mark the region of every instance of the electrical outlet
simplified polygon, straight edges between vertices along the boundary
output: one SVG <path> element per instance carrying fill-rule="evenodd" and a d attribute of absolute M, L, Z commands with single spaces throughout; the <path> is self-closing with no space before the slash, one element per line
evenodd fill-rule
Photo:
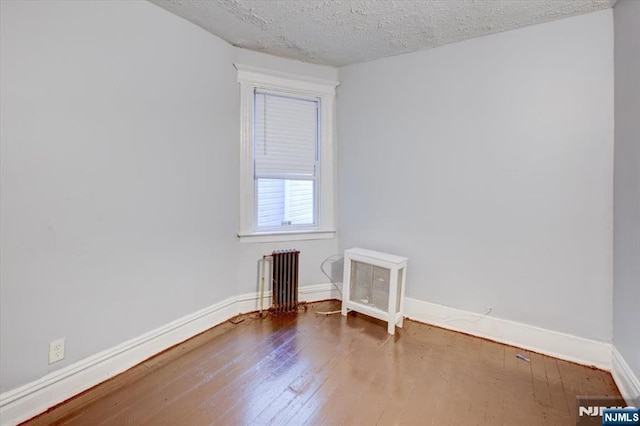
<path fill-rule="evenodd" d="M 65 358 L 65 337 L 52 342 L 50 342 L 49 351 L 49 364 L 52 364 L 61 360 Z"/>

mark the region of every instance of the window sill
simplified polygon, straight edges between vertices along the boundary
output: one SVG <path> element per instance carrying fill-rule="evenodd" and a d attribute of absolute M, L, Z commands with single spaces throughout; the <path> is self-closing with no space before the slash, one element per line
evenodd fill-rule
<path fill-rule="evenodd" d="M 289 241 L 311 240 L 330 239 L 335 236 L 336 232 L 335 230 L 305 230 L 303 231 L 271 232 L 242 233 L 237 235 L 241 242 L 246 243 L 284 242 Z"/>

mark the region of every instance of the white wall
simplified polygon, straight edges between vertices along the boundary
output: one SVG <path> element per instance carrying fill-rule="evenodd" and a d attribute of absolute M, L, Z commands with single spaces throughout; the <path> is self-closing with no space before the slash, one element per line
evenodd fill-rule
<path fill-rule="evenodd" d="M 483 314 L 491 306 L 494 316 L 605 342 L 612 338 L 612 236 L 613 81 L 612 12 L 608 10 L 457 43 L 443 47 L 341 68 L 338 92 L 339 176 L 339 225 L 341 248 L 360 246 L 409 257 L 407 293 L 409 297 Z"/>
<path fill-rule="evenodd" d="M 151 4 L 143 2 L 2 2 L 2 26 L 1 233 L 1 350 L 2 392 L 185 315 L 236 293 L 236 252 L 236 211 L 226 206 L 236 200 L 238 109 L 232 48 L 217 38 Z M 67 338 L 67 358 L 59 364 L 47 365 L 48 342 L 61 337 Z"/>
<path fill-rule="evenodd" d="M 615 38 L 615 144 L 614 203 L 614 287 L 613 291 L 614 309 L 614 344 L 637 378 L 640 378 L 640 309 L 637 304 L 640 299 L 640 1 L 618 0 L 613 10 Z"/>
<path fill-rule="evenodd" d="M 239 92 L 233 63 L 244 57 L 255 66 L 276 66 L 330 79 L 331 69 L 244 53 L 192 24 L 148 2 L 37 2 L 1 1 L 1 167 L 0 312 L 1 392 L 6 391 L 231 296 L 257 290 L 257 260 L 275 248 L 298 247 L 302 252 L 301 285 L 327 283 L 318 265 L 337 250 L 337 240 L 299 242 L 295 244 L 242 244 L 238 242 Z M 67 359 L 50 367 L 47 362 L 48 342 L 61 337 L 67 338 Z"/>

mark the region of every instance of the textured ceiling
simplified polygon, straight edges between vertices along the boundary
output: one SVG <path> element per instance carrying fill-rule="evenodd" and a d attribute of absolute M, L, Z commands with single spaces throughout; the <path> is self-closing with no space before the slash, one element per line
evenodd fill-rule
<path fill-rule="evenodd" d="M 149 0 L 154 3 L 196 24 L 236 46 L 252 50 L 313 63 L 340 66 L 426 49 L 466 39 L 608 8 L 614 4 L 616 0 L 424 0 L 420 1 L 360 0 L 264 0 L 260 1 L 238 0 Z"/>

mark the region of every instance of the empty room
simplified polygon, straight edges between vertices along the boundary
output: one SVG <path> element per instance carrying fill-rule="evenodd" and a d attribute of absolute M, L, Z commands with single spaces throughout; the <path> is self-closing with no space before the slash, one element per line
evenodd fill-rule
<path fill-rule="evenodd" d="M 60 425 L 640 425 L 640 0 L 287 0 L 0 0 L 0 425 Z"/>

